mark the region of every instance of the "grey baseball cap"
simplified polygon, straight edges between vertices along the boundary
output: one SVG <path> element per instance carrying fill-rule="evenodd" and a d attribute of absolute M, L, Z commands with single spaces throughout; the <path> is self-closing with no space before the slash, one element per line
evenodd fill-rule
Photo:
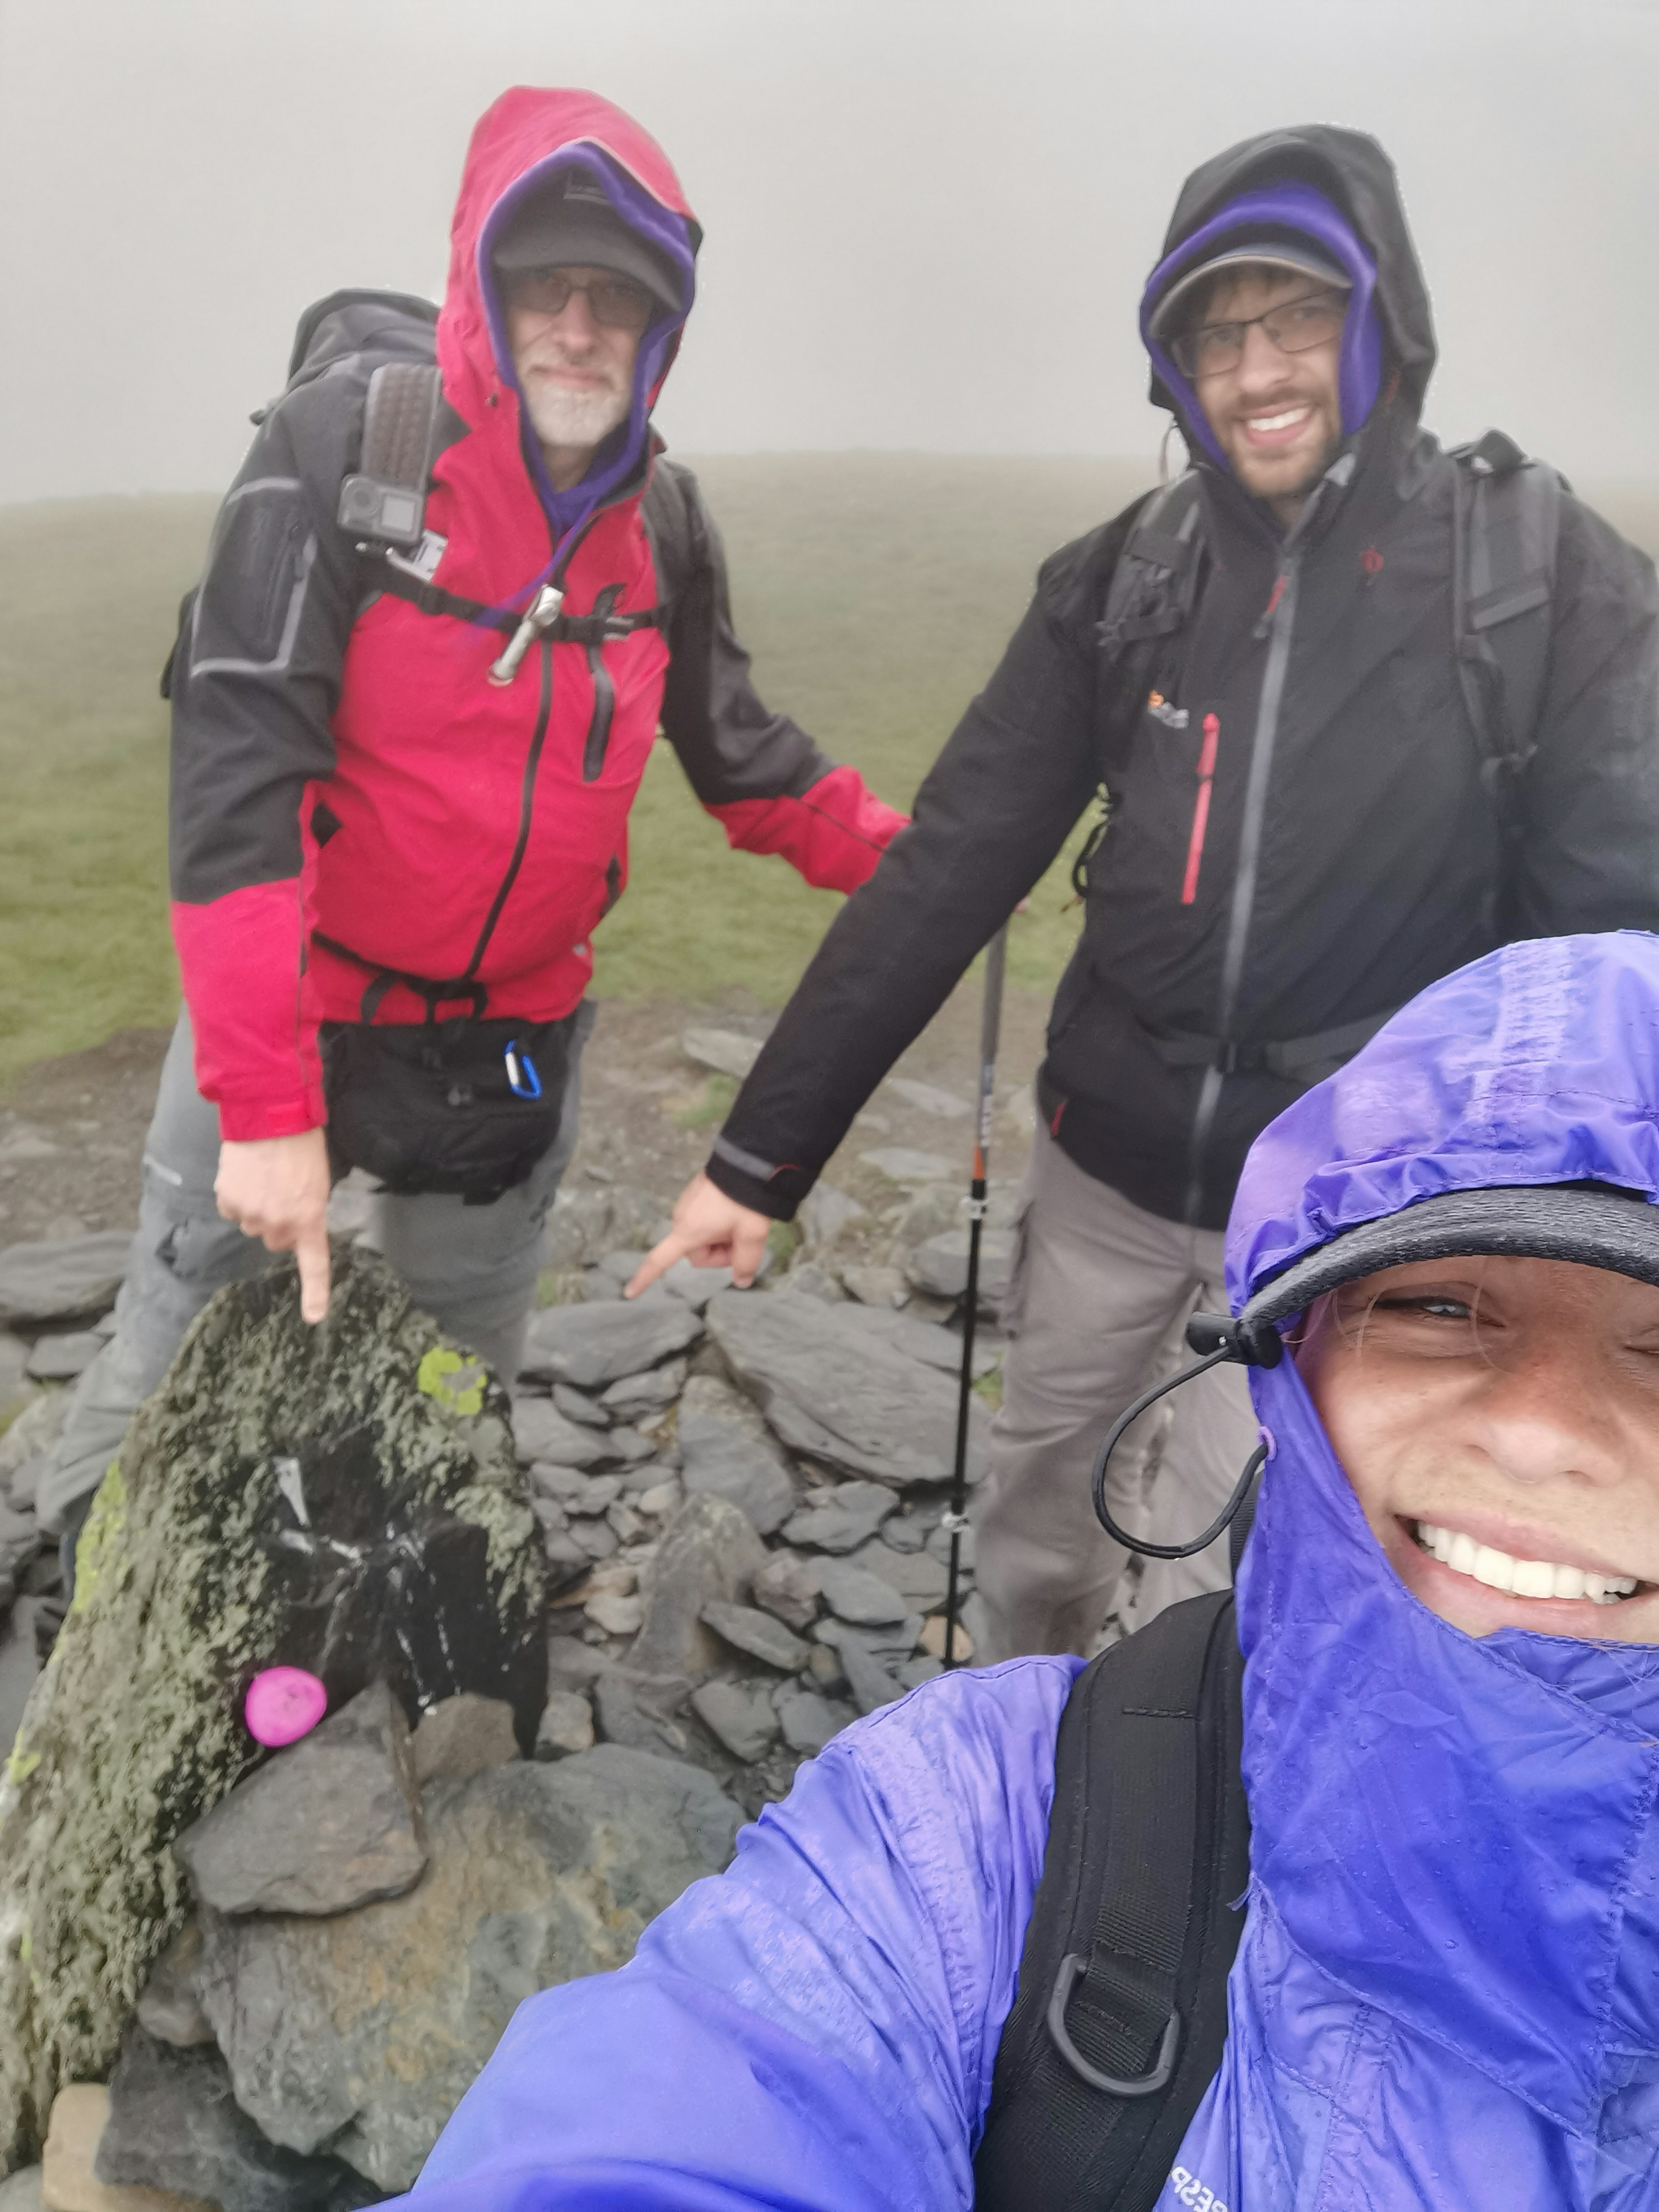
<path fill-rule="evenodd" d="M 534 195 L 514 214 L 492 252 L 495 267 L 503 271 L 580 264 L 609 270 L 641 285 L 668 312 L 678 314 L 684 307 L 678 277 L 669 262 L 617 214 L 599 180 L 584 168 L 564 168 L 546 191 Z"/>
<path fill-rule="evenodd" d="M 1386 1268 L 1412 1261 L 1486 1255 L 1547 1258 L 1598 1267 L 1659 1286 L 1659 1208 L 1643 1194 L 1592 1183 L 1532 1187 L 1493 1187 L 1446 1193 L 1417 1201 L 1392 1214 L 1346 1230 L 1299 1260 L 1250 1297 L 1240 1318 L 1255 1328 L 1304 1310 L 1324 1291 Z"/>
<path fill-rule="evenodd" d="M 1279 232 L 1263 237 L 1242 236 L 1229 242 L 1224 250 L 1180 275 L 1159 299 L 1148 324 L 1149 335 L 1162 343 L 1179 333 L 1195 293 L 1222 270 L 1246 266 L 1266 267 L 1306 276 L 1344 292 L 1352 290 L 1352 277 L 1310 241 L 1303 241 Z"/>

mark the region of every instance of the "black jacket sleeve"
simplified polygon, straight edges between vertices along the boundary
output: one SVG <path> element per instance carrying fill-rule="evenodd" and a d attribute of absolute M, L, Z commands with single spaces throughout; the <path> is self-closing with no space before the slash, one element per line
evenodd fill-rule
<path fill-rule="evenodd" d="M 688 468 L 658 456 L 641 507 L 669 608 L 665 636 L 671 653 L 660 715 L 664 733 L 674 747 L 700 801 L 710 809 L 748 799 L 800 797 L 835 766 L 793 719 L 766 708 L 750 680 L 750 660 L 733 631 L 724 550 L 696 477 Z"/>
<path fill-rule="evenodd" d="M 296 877 L 301 867 L 300 798 L 307 780 L 329 775 L 335 757 L 331 721 L 337 701 L 345 647 L 357 610 L 359 585 L 351 545 L 333 522 L 340 482 L 356 460 L 366 376 L 353 362 L 289 393 L 267 414 L 216 519 L 204 575 L 179 640 L 172 672 L 171 868 L 174 900 L 202 905 L 237 890 Z"/>
<path fill-rule="evenodd" d="M 1659 588 L 1652 562 L 1574 497 L 1564 495 L 1557 556 L 1551 651 L 1534 757 L 1522 781 L 1521 835 L 1514 890 L 1515 935 L 1529 936 L 1635 928 L 1659 931 Z"/>
<path fill-rule="evenodd" d="M 1033 602 L 987 688 L 969 709 L 921 788 L 913 820 L 832 926 L 743 1088 L 714 1147 L 708 1173 L 731 1198 L 776 1218 L 789 1218 L 878 1081 L 939 1009 L 966 968 L 1054 859 L 1098 784 L 1096 623 L 1116 545 L 1116 524 L 1046 563 Z"/>

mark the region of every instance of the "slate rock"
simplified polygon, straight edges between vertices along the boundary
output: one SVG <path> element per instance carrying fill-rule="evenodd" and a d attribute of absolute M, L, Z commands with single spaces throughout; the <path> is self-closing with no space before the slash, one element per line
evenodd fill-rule
<path fill-rule="evenodd" d="M 559 1192 L 549 1218 L 544 1248 L 544 1266 L 554 1272 L 566 1272 L 598 1262 L 605 1253 L 623 1247 L 651 1248 L 670 1227 L 670 1206 L 659 1196 L 623 1183 L 586 1188 L 568 1181 Z"/>
<path fill-rule="evenodd" d="M 686 1730 L 673 1717 L 684 1702 L 691 1684 L 688 1675 L 646 1679 L 618 1666 L 597 1678 L 592 1687 L 592 1707 L 596 1734 L 603 1742 L 655 1755 L 684 1759 L 690 1747 Z"/>
<path fill-rule="evenodd" d="M 662 1287 L 702 1314 L 714 1297 L 720 1291 L 732 1288 L 732 1276 L 731 1267 L 697 1267 L 684 1258 L 675 1261 L 659 1280 Z"/>
<path fill-rule="evenodd" d="M 885 1657 L 855 1644 L 842 1646 L 838 1654 L 860 1714 L 868 1714 L 904 1695 L 903 1686 L 897 1680 L 894 1665 L 890 1665 Z"/>
<path fill-rule="evenodd" d="M 156 1961 L 137 2003 L 137 2021 L 150 2036 L 180 2050 L 212 2042 L 212 2029 L 200 2007 L 196 1984 L 201 1954 L 200 1923 L 193 1917 L 185 1923 Z"/>
<path fill-rule="evenodd" d="M 762 1048 L 760 1041 L 735 1031 L 699 1025 L 683 1031 L 681 1040 L 682 1049 L 694 1063 L 711 1072 L 724 1074 L 741 1083 L 749 1074 Z"/>
<path fill-rule="evenodd" d="M 379 2200 L 376 2188 L 337 2157 L 307 2157 L 270 2143 L 235 2101 L 228 2067 L 212 2046 L 182 2051 L 153 2039 L 137 2025 L 127 2032 L 108 2085 L 108 2114 L 94 2165 L 97 2179 L 107 2185 L 167 2191 L 219 2206 L 226 2212 L 348 2212 Z"/>
<path fill-rule="evenodd" d="M 812 1692 L 800 1692 L 782 1700 L 776 1711 L 784 1739 L 790 1749 L 805 1756 L 814 1756 L 857 1716 L 851 1708 Z"/>
<path fill-rule="evenodd" d="M 848 1553 L 869 1540 L 887 1516 L 896 1511 L 897 1500 L 884 1485 L 855 1481 L 819 1492 L 783 1527 L 787 1541 L 835 1554 Z"/>
<path fill-rule="evenodd" d="M 638 1375 L 623 1377 L 606 1388 L 599 1401 L 609 1419 L 627 1421 L 666 1408 L 679 1396 L 686 1380 L 687 1361 L 678 1358 Z"/>
<path fill-rule="evenodd" d="M 769 1685 L 715 1681 L 702 1686 L 691 1693 L 690 1702 L 694 1710 L 734 1758 L 745 1764 L 759 1759 L 780 1734 L 780 1722 L 772 1705 Z"/>
<path fill-rule="evenodd" d="M 957 1333 L 935 1322 L 878 1305 L 865 1304 L 854 1308 L 846 1318 L 854 1326 L 862 1327 L 916 1358 L 959 1379 L 963 1358 L 963 1338 Z M 976 1380 L 998 1366 L 1000 1354 L 997 1347 L 986 1342 L 982 1332 L 977 1332 L 971 1372 Z"/>
<path fill-rule="evenodd" d="M 626 1963 L 644 1926 L 692 1881 L 720 1869 L 730 1856 L 740 1811 L 702 1769 L 611 1744 L 554 1761 L 518 1760 L 460 1783 L 438 1783 L 426 1796 L 432 1856 L 426 1878 L 407 1895 L 327 1919 L 206 1917 L 202 1993 L 240 2104 L 271 2140 L 308 2154 L 325 2145 L 385 2190 L 410 2186 L 453 2107 L 474 2079 L 520 2002 L 537 1990 Z"/>
<path fill-rule="evenodd" d="M 831 1609 L 842 1620 L 860 1625 L 880 1625 L 901 1621 L 912 1608 L 890 1582 L 846 1560 L 834 1558 L 824 1560 L 820 1570 L 822 1591 Z"/>
<path fill-rule="evenodd" d="M 42 2191 L 43 2167 L 35 2165 L 15 2172 L 0 2181 L 0 2212 L 45 2212 Z"/>
<path fill-rule="evenodd" d="M 824 1643 L 843 1654 L 852 1647 L 896 1665 L 915 1650 L 923 1626 L 923 1615 L 913 1611 L 892 1624 L 850 1624 L 828 1614 L 815 1623 L 811 1632 L 812 1640 Z"/>
<path fill-rule="evenodd" d="M 104 1347 L 105 1338 L 89 1330 L 40 1336 L 34 1343 L 28 1359 L 27 1372 L 35 1381 L 63 1382 L 76 1378 Z"/>
<path fill-rule="evenodd" d="M 18 1502 L 17 1477 L 26 1468 L 38 1464 L 55 1447 L 67 1414 L 70 1394 L 64 1390 L 45 1390 L 27 1402 L 0 1436 L 0 1490 L 9 1493 Z M 27 1503 L 33 1508 L 32 1489 Z"/>
<path fill-rule="evenodd" d="M 922 1292 L 941 1298 L 960 1298 L 966 1291 L 969 1255 L 969 1231 L 951 1229 L 926 1239 L 911 1251 L 905 1264 L 909 1280 Z M 985 1232 L 981 1237 L 977 1296 L 981 1303 L 995 1308 L 1006 1295 L 1013 1258 L 1013 1239 L 1003 1232 Z"/>
<path fill-rule="evenodd" d="M 684 1301 L 665 1294 L 648 1292 L 639 1300 L 545 1309 L 532 1317 L 522 1372 L 591 1390 L 645 1370 L 696 1343 L 702 1334 L 702 1322 Z"/>
<path fill-rule="evenodd" d="M 599 1516 L 622 1494 L 621 1479 L 614 1474 L 587 1474 L 579 1470 L 537 1462 L 529 1470 L 528 1481 L 532 1496 L 544 1495 L 557 1499 L 568 1513 L 578 1516 Z"/>
<path fill-rule="evenodd" d="M 907 1602 L 906 1609 L 925 1611 L 945 1598 L 948 1585 L 947 1565 L 924 1550 L 900 1553 L 883 1537 L 872 1540 L 851 1555 L 850 1565 L 888 1583 Z"/>
<path fill-rule="evenodd" d="M 921 1652 L 906 1662 L 896 1669 L 896 1677 L 902 1688 L 908 1690 L 921 1686 L 923 1682 L 937 1678 L 944 1670 L 940 1659 Z M 959 1630 L 957 1648 L 957 1657 L 971 1656 L 970 1648 L 964 1632 Z"/>
<path fill-rule="evenodd" d="M 787 1674 L 796 1673 L 806 1663 L 809 1647 L 769 1613 L 749 1607 L 714 1601 L 703 1608 L 702 1618 L 726 1644 Z"/>
<path fill-rule="evenodd" d="M 423 1713 L 410 1742 L 414 1778 L 417 1790 L 439 1778 L 461 1780 L 520 1755 L 513 1710 L 505 1701 L 466 1692 L 439 1701 Z"/>
<path fill-rule="evenodd" d="M 952 1120 L 964 1118 L 973 1111 L 969 1103 L 954 1093 L 913 1079 L 894 1076 L 887 1078 L 886 1087 L 915 1109 L 939 1119 Z"/>
<path fill-rule="evenodd" d="M 576 1691 L 556 1689 L 550 1691 L 537 1736 L 536 1756 L 539 1759 L 551 1759 L 592 1749 L 596 1738 L 591 1700 Z"/>
<path fill-rule="evenodd" d="M 920 1654 L 942 1662 L 945 1654 L 946 1630 L 949 1625 L 947 1614 L 943 1612 L 931 1614 L 925 1620 L 918 1640 Z M 972 1660 L 975 1648 L 973 1637 L 959 1616 L 952 1640 L 953 1663 Z"/>
<path fill-rule="evenodd" d="M 677 1419 L 676 1434 L 682 1458 L 682 1479 L 687 1493 L 719 1495 L 738 1507 L 763 1536 L 774 1534 L 795 1510 L 798 1495 L 787 1464 L 751 1401 L 716 1376 L 699 1375 L 686 1383 Z"/>
<path fill-rule="evenodd" d="M 516 1452 L 520 1463 L 529 1466 L 539 1463 L 579 1468 L 595 1466 L 606 1457 L 606 1443 L 602 1431 L 569 1421 L 546 1397 L 521 1395 L 514 1401 L 512 1424 Z"/>
<path fill-rule="evenodd" d="M 0 1420 L 3 1420 L 25 1403 L 31 1394 L 26 1378 L 32 1347 L 21 1339 L 0 1328 Z"/>
<path fill-rule="evenodd" d="M 610 1277 L 622 1288 L 630 1281 L 647 1255 L 643 1249 L 612 1249 L 602 1255 L 597 1265 L 600 1273 Z"/>
<path fill-rule="evenodd" d="M 821 1609 L 821 1584 L 819 1562 L 808 1560 L 793 1553 L 781 1549 L 770 1553 L 753 1579 L 753 1601 L 792 1629 L 801 1630 L 809 1627 Z"/>
<path fill-rule="evenodd" d="M 855 1264 L 841 1268 L 842 1283 L 852 1298 L 871 1307 L 896 1309 L 903 1305 L 910 1288 L 902 1271 L 895 1267 Z"/>
<path fill-rule="evenodd" d="M 714 1301 L 708 1314 L 710 1333 L 737 1376 L 760 1404 L 773 1430 L 787 1447 L 850 1476 L 868 1476 L 896 1487 L 949 1480 L 954 1456 L 958 1397 L 952 1378 L 883 1341 L 854 1316 L 869 1310 L 732 1291 Z M 968 1478 L 976 1481 L 986 1466 L 990 1419 L 977 1399 L 970 1407 Z"/>
<path fill-rule="evenodd" d="M 271 1912 L 325 1914 L 347 1911 L 372 1899 L 399 1894 L 419 1879 L 428 1858 L 410 1732 L 400 1707 L 384 1682 L 374 1684 L 297 1742 L 278 1753 L 176 1839 L 173 1848 L 200 1901 L 223 1913 Z"/>
<path fill-rule="evenodd" d="M 612 1464 L 620 1462 L 625 1465 L 639 1465 L 655 1458 L 656 1446 L 636 1429 L 620 1424 L 605 1433 L 603 1441 L 606 1462 Z"/>
<path fill-rule="evenodd" d="M 951 1532 L 940 1525 L 928 1534 L 926 1547 L 927 1553 L 939 1562 L 948 1565 L 951 1545 Z M 975 1565 L 975 1529 L 971 1526 L 960 1532 L 959 1565 L 972 1572 Z"/>
<path fill-rule="evenodd" d="M 112 1304 L 124 1273 L 131 1239 L 128 1231 L 81 1234 L 60 1239 L 15 1244 L 0 1251 L 0 1323 L 47 1323 L 102 1312 Z"/>
<path fill-rule="evenodd" d="M 860 1158 L 891 1181 L 902 1184 L 929 1183 L 944 1181 L 955 1172 L 957 1164 L 941 1155 L 905 1146 L 885 1146 L 861 1153 Z"/>
<path fill-rule="evenodd" d="M 3 1617 L 16 1595 L 26 1572 L 43 1545 L 33 1514 L 21 1513 L 0 1504 L 0 1617 Z"/>
<path fill-rule="evenodd" d="M 291 1260 L 217 1293 L 190 1328 L 167 1378 L 136 1414 L 117 1464 L 100 1484 L 80 1540 L 76 1604 L 31 1694 L 0 1789 L 0 1923 L 15 1932 L 0 1948 L 0 2140 L 27 2158 L 39 2142 L 58 2084 L 103 2076 L 154 1961 L 185 1917 L 188 1893 L 170 1847 L 263 1759 L 241 1723 L 241 1695 L 258 1668 L 290 1663 L 320 1675 L 337 1712 L 377 1679 L 392 1686 L 406 1717 L 460 1690 L 507 1698 L 529 1748 L 546 1698 L 545 1582 L 540 1534 L 513 1455 L 505 1393 L 410 1300 L 386 1261 L 361 1245 L 336 1248 L 331 1309 L 325 1325 L 305 1324 Z"/>
<path fill-rule="evenodd" d="M 641 1577 L 642 1621 L 629 1656 L 632 1667 L 656 1674 L 702 1674 L 718 1663 L 720 1646 L 702 1622 L 702 1609 L 710 1603 L 744 1599 L 766 1555 L 753 1526 L 736 1507 L 718 1495 L 693 1494 L 664 1529 L 655 1557 Z"/>
<path fill-rule="evenodd" d="M 550 1395 L 555 1409 L 567 1420 L 580 1426 L 603 1429 L 610 1426 L 610 1417 L 596 1399 L 566 1384 L 557 1382 L 552 1388 Z"/>
<path fill-rule="evenodd" d="M 847 1193 L 830 1182 L 819 1181 L 801 1203 L 796 1218 L 808 1250 L 831 1242 L 853 1223 L 867 1218 L 866 1208 Z"/>
<path fill-rule="evenodd" d="M 823 1303 L 836 1304 L 844 1301 L 847 1295 L 837 1277 L 827 1268 L 811 1260 L 798 1261 L 783 1277 L 776 1287 L 780 1293 L 814 1297 Z"/>
<path fill-rule="evenodd" d="M 98 2180 L 94 2165 L 108 2117 L 108 2092 L 101 2083 L 81 2082 L 64 2088 L 53 2102 L 41 2166 L 40 2202 L 52 2212 L 216 2212 L 205 2200 L 147 2188 L 121 2189 Z"/>

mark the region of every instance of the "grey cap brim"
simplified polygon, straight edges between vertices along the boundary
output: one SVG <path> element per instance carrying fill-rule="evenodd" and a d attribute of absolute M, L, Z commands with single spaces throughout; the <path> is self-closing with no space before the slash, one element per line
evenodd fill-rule
<path fill-rule="evenodd" d="M 1263 267 L 1309 276 L 1337 289 L 1352 291 L 1352 278 L 1310 245 L 1305 248 L 1295 244 L 1273 242 L 1259 244 L 1243 243 L 1227 249 L 1180 276 L 1160 298 L 1148 325 L 1149 334 L 1161 343 L 1175 333 L 1182 317 L 1177 311 L 1182 301 L 1189 300 L 1195 289 L 1227 268 Z"/>
<path fill-rule="evenodd" d="M 667 311 L 678 314 L 684 304 L 674 276 L 659 256 L 610 210 L 565 202 L 534 203 L 510 228 L 492 254 L 495 266 L 504 272 L 562 265 L 585 265 L 605 269 L 640 284 Z"/>
<path fill-rule="evenodd" d="M 1489 1188 L 1425 1199 L 1395 1213 L 1347 1230 L 1294 1263 L 1248 1301 L 1240 1320 L 1266 1324 L 1305 1310 L 1324 1291 L 1386 1268 L 1419 1261 L 1486 1255 L 1543 1258 L 1598 1267 L 1659 1286 L 1659 1209 L 1642 1194 L 1577 1185 Z"/>

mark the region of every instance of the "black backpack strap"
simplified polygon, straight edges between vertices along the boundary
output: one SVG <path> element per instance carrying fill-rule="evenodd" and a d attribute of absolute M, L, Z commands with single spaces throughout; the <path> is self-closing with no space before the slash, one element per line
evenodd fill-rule
<path fill-rule="evenodd" d="M 1563 480 L 1552 467 L 1529 459 L 1502 432 L 1488 431 L 1480 441 L 1452 451 L 1456 465 L 1454 558 L 1455 642 L 1462 693 L 1483 763 L 1483 779 L 1494 800 L 1506 838 L 1518 832 L 1520 781 L 1533 755 L 1547 677 Z"/>
<path fill-rule="evenodd" d="M 1191 612 L 1201 563 L 1200 488 L 1197 472 L 1189 469 L 1152 496 L 1135 521 L 1115 567 L 1097 634 L 1102 648 L 1109 658 L 1117 659 L 1127 647 L 1142 640 L 1169 635 L 1181 628 Z"/>
<path fill-rule="evenodd" d="M 368 388 L 359 468 L 342 483 L 337 517 L 341 528 L 374 544 L 408 550 L 418 546 L 423 535 L 425 501 L 442 401 L 441 375 L 434 362 L 387 361 L 374 370 Z"/>
<path fill-rule="evenodd" d="M 1060 1724 L 1048 1843 L 1021 1960 L 1018 1995 L 999 2046 L 990 2106 L 975 2163 L 975 2212 L 1151 2212 L 1194 2114 L 1218 2066 L 1226 2031 L 1226 1980 L 1243 1929 L 1238 1904 L 1249 1880 L 1249 1822 L 1241 1777 L 1243 1673 L 1231 1590 L 1180 1603 L 1094 1662 L 1077 1680 Z"/>

